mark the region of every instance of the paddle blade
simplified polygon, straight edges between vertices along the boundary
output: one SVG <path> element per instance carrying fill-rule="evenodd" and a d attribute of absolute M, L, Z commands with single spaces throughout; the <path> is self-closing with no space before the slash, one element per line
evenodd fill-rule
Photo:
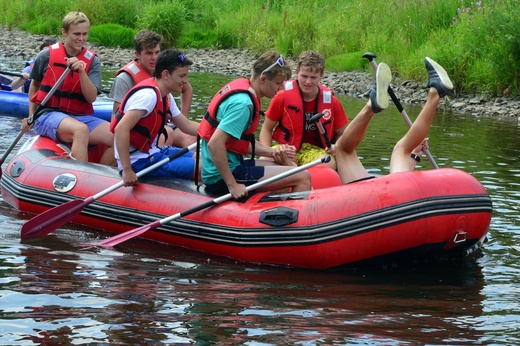
<path fill-rule="evenodd" d="M 56 207 L 48 210 L 38 215 L 24 223 L 21 230 L 21 238 L 24 239 L 44 236 L 59 228 L 68 222 L 80 213 L 83 207 L 92 202 L 89 199 L 85 200 L 78 200 L 73 200 Z"/>
<path fill-rule="evenodd" d="M 161 224 L 160 220 L 154 222 L 126 232 L 117 235 L 98 242 L 93 242 L 81 244 L 81 246 L 87 247 L 88 246 L 95 246 L 112 247 L 117 245 L 129 239 L 136 237 L 145 232 L 149 230 L 154 229 L 160 226 Z"/>

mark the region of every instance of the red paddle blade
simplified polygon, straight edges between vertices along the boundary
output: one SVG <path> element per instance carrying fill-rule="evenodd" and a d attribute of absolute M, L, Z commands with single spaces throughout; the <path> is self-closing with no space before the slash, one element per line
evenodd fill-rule
<path fill-rule="evenodd" d="M 48 210 L 38 215 L 24 223 L 21 230 L 21 238 L 24 239 L 44 236 L 59 228 L 68 222 L 80 213 L 83 207 L 89 204 L 89 200 L 78 200 L 73 200 L 56 207 Z"/>
<path fill-rule="evenodd" d="M 154 222 L 126 232 L 121 233 L 117 235 L 98 242 L 93 242 L 81 244 L 81 246 L 87 247 L 88 246 L 95 246 L 112 247 L 117 245 L 129 239 L 136 237 L 145 232 L 149 230 L 154 229 L 160 226 L 161 224 L 160 220 Z"/>

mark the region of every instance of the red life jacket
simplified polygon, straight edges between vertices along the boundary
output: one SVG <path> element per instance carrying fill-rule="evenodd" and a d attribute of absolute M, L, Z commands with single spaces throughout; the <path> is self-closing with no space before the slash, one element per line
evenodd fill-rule
<path fill-rule="evenodd" d="M 304 139 L 304 121 L 305 103 L 296 80 L 286 82 L 284 93 L 284 112 L 273 133 L 273 139 L 282 144 L 294 145 L 299 151 Z M 318 84 L 319 92 L 317 97 L 316 108 L 314 114 L 322 112 L 326 109 L 332 109 L 332 103 L 333 91 L 320 84 Z M 332 117 L 328 120 L 320 119 L 331 142 L 335 136 L 335 132 L 332 123 Z M 325 147 L 323 142 L 321 146 Z"/>
<path fill-rule="evenodd" d="M 82 93 L 79 73 L 71 72 L 65 79 L 63 83 L 55 92 L 46 104 L 46 107 L 56 108 L 64 112 L 79 115 L 86 115 L 95 113 L 92 104 L 86 100 Z M 66 69 L 66 62 L 67 54 L 62 42 L 59 42 L 49 47 L 50 54 L 48 67 L 43 78 L 39 89 L 32 98 L 30 102 L 40 104 L 57 81 Z M 88 72 L 96 53 L 85 48 L 76 56 L 80 60 L 86 63 L 85 71 Z"/>
<path fill-rule="evenodd" d="M 151 75 L 146 72 L 143 68 L 141 68 L 137 61 L 138 60 L 133 60 L 120 69 L 116 72 L 116 76 L 123 72 L 126 72 L 132 79 L 135 85 L 146 79 L 151 77 Z"/>
<path fill-rule="evenodd" d="M 170 109 L 170 101 L 168 95 L 161 98 L 161 93 L 154 78 L 152 76 L 136 85 L 126 94 L 110 123 L 110 131 L 114 133 L 117 123 L 121 120 L 124 115 L 124 108 L 128 99 L 137 91 L 146 88 L 152 88 L 155 92 L 157 97 L 157 101 L 153 111 L 145 117 L 140 119 L 138 122 L 130 132 L 130 144 L 142 152 L 149 153 L 153 141 L 159 134 L 161 132 L 165 131 L 164 126 L 166 122 L 167 116 L 166 116 Z"/>
<path fill-rule="evenodd" d="M 253 149 L 253 157 L 254 155 L 255 132 L 258 127 L 260 119 L 260 101 L 251 86 L 248 78 L 239 78 L 227 84 L 218 91 L 211 101 L 205 114 L 199 126 L 198 133 L 204 140 L 209 141 L 219 124 L 217 117 L 218 108 L 222 102 L 232 95 L 239 93 L 247 93 L 250 97 L 253 103 L 252 117 L 249 126 L 244 132 L 239 140 L 233 138 L 229 138 L 226 143 L 226 149 L 233 152 L 243 155 L 247 155 L 250 142 Z"/>

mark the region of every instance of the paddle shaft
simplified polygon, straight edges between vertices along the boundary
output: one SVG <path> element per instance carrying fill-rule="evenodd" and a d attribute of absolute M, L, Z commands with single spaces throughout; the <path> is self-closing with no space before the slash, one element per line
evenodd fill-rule
<path fill-rule="evenodd" d="M 122 233 L 99 242 L 95 242 L 84 244 L 86 246 L 114 246 L 139 235 L 145 232 L 156 228 L 167 223 L 185 216 L 221 203 L 228 200 L 232 199 L 231 193 L 227 194 L 204 203 L 189 209 L 159 220 L 153 222 L 135 229 Z M 289 176 L 300 172 L 316 165 L 330 161 L 330 157 L 328 155 L 324 157 L 282 173 L 258 182 L 245 188 L 249 192 L 276 181 L 280 180 Z"/>
<path fill-rule="evenodd" d="M 19 73 L 15 73 L 6 71 L 0 71 L 0 75 L 5 75 L 17 77 L 23 78 L 23 75 Z"/>
<path fill-rule="evenodd" d="M 122 180 L 117 183 L 94 195 L 83 200 L 73 200 L 46 211 L 25 222 L 21 230 L 21 239 L 38 237 L 46 235 L 50 233 L 68 222 L 81 212 L 83 208 L 98 199 L 123 186 L 125 182 Z M 136 177 L 141 177 L 171 161 L 183 155 L 196 146 L 198 144 L 194 143 L 189 146 L 150 166 L 138 172 Z"/>
<path fill-rule="evenodd" d="M 162 160 L 136 173 L 136 176 L 139 178 L 160 167 L 167 163 L 176 159 L 185 154 L 192 149 L 196 147 L 197 143 L 194 143 L 190 145 Z M 121 181 L 102 191 L 97 194 L 91 197 L 95 200 L 100 198 L 124 185 L 124 181 Z"/>
<path fill-rule="evenodd" d="M 23 78 L 23 75 L 19 73 L 16 73 L 4 71 L 0 71 L 0 76 L 2 75 L 6 75 L 11 76 Z M 108 94 L 110 93 L 110 89 L 102 89 L 101 92 L 104 93 Z"/>
<path fill-rule="evenodd" d="M 66 69 L 58 80 L 45 97 L 42 102 L 38 106 L 34 113 L 29 117 L 28 124 L 30 126 L 37 120 L 40 115 L 41 111 L 44 107 L 48 101 L 63 82 L 71 70 L 68 66 Z M 2 164 L 16 145 L 26 131 L 21 130 L 15 139 L 8 148 L 0 160 L 0 165 Z"/>
<path fill-rule="evenodd" d="M 388 86 L 388 92 L 396 107 L 409 127 L 413 124 L 411 120 L 404 109 L 400 101 L 395 94 L 391 86 Z M 375 61 L 375 55 L 371 53 L 366 53 L 362 56 L 368 59 L 373 69 L 377 72 L 377 65 Z M 431 164 L 435 169 L 439 168 L 433 157 L 427 148 L 423 149 L 423 150 Z"/>
<path fill-rule="evenodd" d="M 324 113 L 318 113 L 314 115 L 309 120 L 310 123 L 316 123 L 317 125 L 317 129 L 320 134 L 322 137 L 326 145 L 326 148 L 331 148 L 331 143 L 327 135 L 324 127 L 320 120 L 324 115 Z"/>
<path fill-rule="evenodd" d="M 317 124 L 319 131 L 326 144 L 327 148 L 331 148 L 331 143 L 327 135 L 324 127 L 320 120 L 319 122 L 318 120 Z"/>

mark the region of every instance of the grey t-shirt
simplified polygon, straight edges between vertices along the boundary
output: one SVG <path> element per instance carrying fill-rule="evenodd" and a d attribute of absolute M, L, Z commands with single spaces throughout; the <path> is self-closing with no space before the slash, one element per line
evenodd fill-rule
<path fill-rule="evenodd" d="M 122 72 L 114 78 L 113 84 L 110 90 L 109 96 L 112 100 L 116 102 L 121 103 L 124 98 L 126 94 L 134 85 L 132 77 L 126 72 Z"/>

